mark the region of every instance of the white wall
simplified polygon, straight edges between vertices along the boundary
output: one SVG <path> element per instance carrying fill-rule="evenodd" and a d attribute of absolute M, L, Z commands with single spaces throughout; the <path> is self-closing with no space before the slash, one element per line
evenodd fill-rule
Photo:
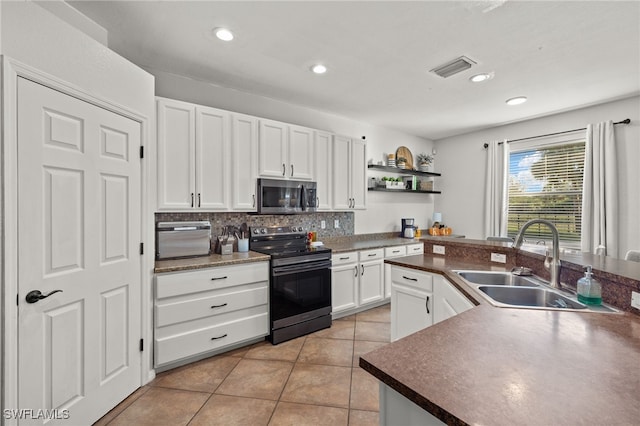
<path fill-rule="evenodd" d="M 431 153 L 432 141 L 424 139 L 386 128 L 380 127 L 319 111 L 231 89 L 152 69 L 148 69 L 156 78 L 156 95 L 160 96 L 257 116 L 327 131 L 352 137 L 366 136 L 367 144 L 367 158 L 376 163 L 387 153 L 394 152 L 400 146 L 407 146 L 415 156 L 421 152 Z M 378 232 L 400 231 L 400 219 L 404 217 L 414 217 L 419 225 L 427 226 L 427 219 L 431 217 L 434 199 L 439 196 L 420 194 L 395 194 L 369 192 L 367 201 L 368 207 L 366 211 L 355 211 L 355 234 Z"/>
<path fill-rule="evenodd" d="M 625 99 L 558 114 L 435 141 L 435 145 L 438 151 L 438 165 L 443 174 L 441 181 L 443 195 L 436 200 L 436 210 L 442 212 L 444 222 L 452 227 L 455 233 L 461 233 L 470 238 L 485 239 L 483 227 L 485 163 L 486 155 L 483 143 L 492 140 L 515 139 L 585 127 L 589 124 L 608 120 L 619 121 L 629 118 L 633 121 L 628 125 L 619 125 L 615 127 L 616 142 L 618 149 L 619 174 L 620 224 L 619 251 L 623 256 L 628 249 L 640 249 L 640 167 L 640 96 Z"/>

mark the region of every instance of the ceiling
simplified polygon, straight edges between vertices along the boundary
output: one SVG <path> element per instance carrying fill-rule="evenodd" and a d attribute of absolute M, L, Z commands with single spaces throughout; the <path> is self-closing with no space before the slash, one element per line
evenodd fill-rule
<path fill-rule="evenodd" d="M 239 1 L 72 1 L 68 3 L 109 31 L 109 47 L 143 68 L 164 71 L 362 121 L 434 140 L 467 132 L 640 94 L 640 1 L 499 1 L 259 1 L 255 2 Z M 429 71 L 462 55 L 478 63 L 472 68 L 445 79 Z M 211 34 L 214 27 L 227 27 L 235 33 L 235 40 L 223 43 Z M 472 84 L 468 78 L 477 73 L 494 73 L 492 80 Z M 527 96 L 529 101 L 519 106 L 507 106 L 504 101 L 515 96 Z M 329 67 L 325 75 L 315 75 L 308 70 L 317 61 Z"/>

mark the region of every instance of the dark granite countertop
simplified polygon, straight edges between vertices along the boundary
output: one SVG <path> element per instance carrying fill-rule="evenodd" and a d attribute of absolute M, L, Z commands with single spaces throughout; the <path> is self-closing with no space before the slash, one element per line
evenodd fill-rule
<path fill-rule="evenodd" d="M 568 424 L 637 424 L 640 417 L 638 398 L 640 385 L 640 317 L 627 313 L 607 314 L 501 308 L 489 305 L 450 270 L 457 269 L 505 270 L 504 266 L 425 255 L 386 260 L 389 264 L 443 274 L 479 306 L 360 357 L 360 366 L 378 379 L 448 424 Z"/>
<path fill-rule="evenodd" d="M 357 236 L 353 238 L 337 237 L 323 239 L 324 246 L 331 248 L 333 253 L 341 253 L 353 251 L 373 249 L 422 243 L 421 239 L 395 238 L 358 239 Z"/>
<path fill-rule="evenodd" d="M 160 273 L 173 272 L 232 265 L 264 261 L 269 261 L 271 256 L 251 251 L 247 252 L 237 252 L 227 255 L 213 254 L 209 256 L 196 257 L 180 259 L 160 260 L 155 262 L 154 273 Z"/>

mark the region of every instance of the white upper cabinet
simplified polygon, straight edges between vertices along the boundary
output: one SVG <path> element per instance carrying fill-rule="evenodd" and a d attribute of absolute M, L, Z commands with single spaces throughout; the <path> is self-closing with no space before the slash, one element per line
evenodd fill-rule
<path fill-rule="evenodd" d="M 258 119 L 254 117 L 246 115 L 233 113 L 232 116 L 232 186 L 232 209 L 240 211 L 256 211 L 256 175 L 258 155 Z"/>
<path fill-rule="evenodd" d="M 259 129 L 259 162 L 258 174 L 262 177 L 289 179 L 312 180 L 313 130 L 270 120 L 260 120 Z"/>
<path fill-rule="evenodd" d="M 158 129 L 158 210 L 223 210 L 227 208 L 227 193 L 225 179 L 228 169 L 225 160 L 229 154 L 229 140 L 230 114 L 226 111 L 160 98 L 157 103 Z"/>
<path fill-rule="evenodd" d="M 317 189 L 316 193 L 317 197 L 318 210 L 332 210 L 332 175 L 333 171 L 332 162 L 332 136 L 329 132 L 316 131 L 314 145 L 314 179 L 317 183 Z"/>
<path fill-rule="evenodd" d="M 333 179 L 333 208 L 337 210 L 366 209 L 366 142 L 362 140 L 354 139 L 342 136 L 334 136 L 333 147 L 333 164 L 334 168 Z"/>

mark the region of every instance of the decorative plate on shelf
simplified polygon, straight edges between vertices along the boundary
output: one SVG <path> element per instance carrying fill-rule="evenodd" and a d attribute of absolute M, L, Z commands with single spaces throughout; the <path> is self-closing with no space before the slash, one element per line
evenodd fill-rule
<path fill-rule="evenodd" d="M 398 158 L 402 158 L 401 157 L 406 159 L 406 169 L 413 170 L 413 157 L 411 152 L 407 147 L 403 146 L 402 146 L 397 149 L 396 154 L 396 166 L 398 163 Z"/>

